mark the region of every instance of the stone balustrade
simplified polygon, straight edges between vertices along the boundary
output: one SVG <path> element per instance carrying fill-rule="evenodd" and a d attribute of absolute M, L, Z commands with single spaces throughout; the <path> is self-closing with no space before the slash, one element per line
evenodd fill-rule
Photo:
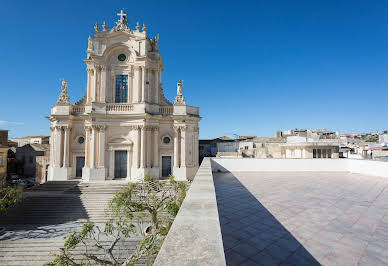
<path fill-rule="evenodd" d="M 134 110 L 134 106 L 131 104 L 125 104 L 116 103 L 112 104 L 107 104 L 106 107 L 106 111 L 109 112 L 129 112 Z"/>
<path fill-rule="evenodd" d="M 199 109 L 198 107 L 188 106 L 187 107 L 187 113 L 190 114 L 195 115 L 199 115 Z"/>
<path fill-rule="evenodd" d="M 72 106 L 71 109 L 71 113 L 74 114 L 80 114 L 85 113 L 85 107 L 83 106 Z"/>
<path fill-rule="evenodd" d="M 159 106 L 159 112 L 164 115 L 169 115 L 173 114 L 173 106 Z"/>

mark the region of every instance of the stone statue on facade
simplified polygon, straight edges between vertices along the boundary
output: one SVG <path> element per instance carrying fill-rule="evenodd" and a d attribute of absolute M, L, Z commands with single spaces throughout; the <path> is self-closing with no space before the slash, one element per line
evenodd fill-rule
<path fill-rule="evenodd" d="M 59 97 L 56 105 L 69 105 L 68 87 L 68 84 L 66 80 L 64 79 L 62 79 L 62 86 L 61 93 Z"/>
<path fill-rule="evenodd" d="M 183 95 L 183 81 L 181 80 L 179 80 L 177 84 L 177 97 L 176 95 L 174 104 L 178 103 L 179 104 L 186 104 L 185 101 L 185 99 Z"/>
<path fill-rule="evenodd" d="M 150 40 L 151 41 L 151 45 L 152 51 L 158 51 L 158 45 L 159 37 L 159 33 L 156 37 L 155 35 L 155 38 Z"/>
<path fill-rule="evenodd" d="M 91 36 L 89 36 L 88 39 L 88 46 L 87 50 L 89 51 L 93 51 L 93 40 Z"/>
<path fill-rule="evenodd" d="M 183 81 L 179 80 L 177 84 L 177 96 L 182 96 L 183 94 L 183 89 L 182 91 L 183 87 Z"/>

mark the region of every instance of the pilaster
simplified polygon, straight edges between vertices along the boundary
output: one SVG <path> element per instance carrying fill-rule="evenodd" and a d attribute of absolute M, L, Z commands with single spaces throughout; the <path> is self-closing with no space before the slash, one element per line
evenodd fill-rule
<path fill-rule="evenodd" d="M 98 66 L 94 66 L 93 77 L 93 91 L 92 102 L 97 102 L 98 100 L 97 96 L 98 92 Z"/>
<path fill-rule="evenodd" d="M 104 168 L 105 162 L 105 125 L 100 125 L 99 128 L 99 166 L 100 168 Z"/>
<path fill-rule="evenodd" d="M 178 126 L 174 126 L 174 158 L 174 168 L 178 168 L 180 167 L 179 164 L 179 131 L 180 131 Z"/>
<path fill-rule="evenodd" d="M 159 165 L 159 129 L 158 127 L 154 127 L 153 133 L 154 145 L 154 150 L 153 154 L 154 156 L 153 163 L 153 167 L 158 167 Z"/>
<path fill-rule="evenodd" d="M 141 142 L 140 153 L 140 168 L 145 168 L 145 126 L 141 125 L 140 128 L 141 133 L 141 137 L 140 144 Z"/>
<path fill-rule="evenodd" d="M 180 127 L 181 133 L 181 138 L 180 136 L 181 142 L 180 148 L 181 156 L 181 160 L 180 167 L 186 167 L 186 135 L 186 131 L 187 127 L 186 126 L 182 126 Z"/>
<path fill-rule="evenodd" d="M 105 103 L 106 101 L 106 76 L 107 68 L 104 64 L 102 67 L 101 65 L 101 77 L 100 94 L 100 102 Z"/>

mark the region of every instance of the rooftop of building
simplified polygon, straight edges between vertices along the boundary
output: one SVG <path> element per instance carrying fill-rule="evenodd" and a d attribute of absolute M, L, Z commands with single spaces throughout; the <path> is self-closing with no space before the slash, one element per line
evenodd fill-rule
<path fill-rule="evenodd" d="M 388 162 L 345 159 L 217 159 L 205 158 L 157 258 L 155 265 L 166 265 L 173 262 L 177 265 L 186 261 L 199 264 L 209 261 L 216 265 L 349 265 L 387 265 L 386 248 L 388 241 L 388 217 L 386 213 L 386 203 L 388 199 Z"/>

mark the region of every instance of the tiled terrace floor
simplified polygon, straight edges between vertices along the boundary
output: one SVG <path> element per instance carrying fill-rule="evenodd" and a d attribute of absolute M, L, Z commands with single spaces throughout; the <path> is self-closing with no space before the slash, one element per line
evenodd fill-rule
<path fill-rule="evenodd" d="M 236 173 L 218 173 L 214 175 L 214 180 L 226 261 L 228 265 L 255 265 L 259 264 L 268 265 L 290 264 L 297 265 L 388 265 L 388 179 L 363 175 L 339 172 L 238 172 Z"/>

